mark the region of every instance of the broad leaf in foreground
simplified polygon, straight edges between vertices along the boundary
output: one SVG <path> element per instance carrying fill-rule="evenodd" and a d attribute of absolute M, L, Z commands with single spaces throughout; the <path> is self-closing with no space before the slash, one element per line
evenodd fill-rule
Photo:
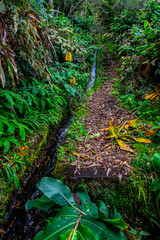
<path fill-rule="evenodd" d="M 108 219 L 108 215 L 109 213 L 107 208 L 105 204 L 103 203 L 105 202 L 99 201 L 98 200 L 99 214 L 99 218 L 104 222 L 109 223 L 115 226 L 116 227 L 121 229 L 122 230 L 126 230 L 124 229 L 128 228 L 128 226 L 122 219 L 120 214 L 115 210 L 114 211 L 112 215 L 112 218 L 114 219 Z"/>
<path fill-rule="evenodd" d="M 79 211 L 76 210 L 72 207 L 64 206 L 66 207 L 62 207 L 61 209 L 54 219 L 54 220 L 47 224 L 46 229 L 39 232 L 34 239 L 35 240 L 59 240 L 61 235 L 67 234 L 65 233 L 67 232 L 71 232 L 75 227 L 79 219 L 80 215 Z"/>
<path fill-rule="evenodd" d="M 87 192 L 82 185 L 81 187 L 80 185 L 79 190 L 77 193 L 79 195 L 81 202 L 81 210 L 88 215 L 98 218 L 98 210 L 97 206 L 94 205 L 91 201 L 89 196 Z"/>
<path fill-rule="evenodd" d="M 108 209 L 103 201 L 100 200 L 96 203 L 98 203 L 98 207 L 99 217 L 100 219 L 107 218 L 108 219 L 109 214 L 109 210 Z"/>
<path fill-rule="evenodd" d="M 88 194 L 86 190 L 80 185 L 78 193 L 82 205 L 80 210 L 73 200 L 72 194 L 68 187 L 59 180 L 45 177 L 38 183 L 38 188 L 42 191 L 44 195 L 39 199 L 26 202 L 26 209 L 28 210 L 32 207 L 36 207 L 39 209 L 47 210 L 52 207 L 54 203 L 58 204 L 63 207 L 58 212 L 54 218 L 50 218 L 47 225 L 45 229 L 41 231 L 35 236 L 34 240 L 103 240 L 126 240 L 126 238 L 122 231 L 122 230 L 126 229 L 127 225 L 123 221 L 120 214 L 115 210 L 110 214 L 112 219 L 108 219 L 109 212 L 105 204 L 101 201 L 98 202 L 98 207 L 92 203 Z"/>
<path fill-rule="evenodd" d="M 159 171 L 160 173 L 160 153 L 155 153 L 152 160 L 152 165 L 154 169 L 154 170 L 158 172 Z"/>
<path fill-rule="evenodd" d="M 74 205 L 75 203 L 71 192 L 70 189 L 59 180 L 47 177 L 43 177 L 37 185 L 37 187 L 41 190 L 43 194 L 49 198 L 49 199 L 54 201 L 55 203 L 60 205 L 61 206 L 65 206 Z"/>
<path fill-rule="evenodd" d="M 100 239 L 107 240 L 126 240 L 126 238 L 122 231 L 119 229 L 109 224 L 105 224 L 90 216 L 82 216 L 81 223 L 87 226 L 93 231 L 95 232 Z"/>
<path fill-rule="evenodd" d="M 28 210 L 32 208 L 33 207 L 37 207 L 35 208 L 40 209 L 46 211 L 50 209 L 51 207 L 55 205 L 54 201 L 50 200 L 49 198 L 44 195 L 39 199 L 34 200 L 30 200 L 26 203 L 25 207 L 27 211 Z"/>
<path fill-rule="evenodd" d="M 96 235 L 97 234 L 88 227 L 82 224 L 80 224 L 78 230 L 69 231 L 65 234 L 62 236 L 60 236 L 60 240 L 102 240 Z"/>
<path fill-rule="evenodd" d="M 103 219 L 103 222 L 109 223 L 118 228 L 122 230 L 124 230 L 128 228 L 128 225 L 120 218 L 116 219 Z"/>
<path fill-rule="evenodd" d="M 150 184 L 149 189 L 151 191 L 156 191 L 160 190 L 160 179 L 157 180 Z"/>
<path fill-rule="evenodd" d="M 75 226 L 78 219 L 78 215 L 77 217 L 69 217 L 71 216 L 63 218 L 56 218 L 51 222 L 48 225 L 47 223 L 46 229 L 41 231 L 35 236 L 34 240 L 59 240 L 61 235 L 65 234 L 68 230 L 74 229 Z"/>

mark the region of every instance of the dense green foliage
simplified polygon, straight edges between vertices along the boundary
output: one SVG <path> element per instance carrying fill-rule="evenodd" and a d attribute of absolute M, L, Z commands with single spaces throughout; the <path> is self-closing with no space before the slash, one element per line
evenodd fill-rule
<path fill-rule="evenodd" d="M 119 79 L 115 79 L 114 92 L 121 105 L 126 107 L 137 123 L 135 132 L 137 137 L 151 139 L 145 144 L 132 142 L 132 148 L 136 155 L 132 161 L 131 182 L 139 194 L 138 198 L 143 201 L 143 213 L 149 220 L 153 229 L 160 228 L 160 209 L 159 205 L 160 197 L 160 150 L 159 146 L 160 134 L 160 115 L 159 111 L 160 95 L 160 45 L 159 41 L 160 29 L 160 7 L 157 1 L 149 0 L 150 1 L 88 0 L 67 0 L 63 1 L 41 0 L 24 1 L 14 0 L 0 1 L 0 159 L 0 182 L 20 188 L 19 181 L 17 176 L 28 162 L 28 156 L 36 139 L 44 129 L 59 123 L 67 111 L 72 111 L 83 95 L 89 82 L 91 66 L 95 47 L 93 33 L 102 36 L 102 41 L 107 45 L 108 51 L 118 62 L 121 58 L 118 70 Z M 93 231 L 93 223 L 114 235 L 114 231 L 108 230 L 108 223 L 113 225 L 118 233 L 113 239 L 125 239 L 123 234 L 115 225 L 115 221 L 122 224 L 122 220 L 108 219 L 108 215 L 104 217 L 104 213 L 109 211 L 102 202 L 97 206 L 92 204 L 86 192 L 81 190 L 79 194 L 82 204 L 82 212 L 77 209 L 74 219 L 70 219 L 72 227 L 63 232 L 61 239 L 69 239 L 69 235 L 73 239 L 82 239 L 79 235 L 85 233 L 84 239 L 101 239 L 106 237 L 102 232 L 97 230 L 97 237 Z M 50 221 L 46 229 L 39 233 L 37 240 L 49 233 L 53 225 L 57 227 L 62 220 L 65 227 L 66 225 L 65 214 L 74 213 L 75 203 L 69 191 L 66 199 L 71 203 L 67 208 L 63 206 L 56 217 Z M 42 198 L 28 203 L 44 210 L 50 209 L 56 203 L 60 205 L 66 205 L 49 198 L 45 190 L 40 188 L 42 180 L 39 187 L 44 194 Z M 85 134 L 81 124 L 73 122 L 74 133 L 72 135 L 73 141 L 78 137 L 77 133 Z M 92 217 L 87 215 L 88 203 L 94 208 Z M 70 150 L 74 150 L 74 145 L 66 145 Z M 75 224 L 82 222 L 76 230 L 72 220 Z M 86 203 L 81 200 L 85 195 Z M 90 221 L 90 225 L 85 225 L 86 221 Z M 72 156 L 71 162 L 75 160 Z M 104 212 L 100 212 L 102 207 Z"/>
<path fill-rule="evenodd" d="M 0 153 L 2 157 L 0 173 L 3 178 L 11 184 L 13 179 L 17 186 L 16 172 L 26 163 L 22 158 L 25 151 L 21 151 L 22 147 L 27 146 L 34 141 L 35 132 L 42 130 L 46 126 L 50 126 L 59 122 L 66 111 L 73 108 L 76 101 L 80 98 L 84 91 L 89 80 L 89 73 L 94 51 L 93 38 L 90 33 L 89 25 L 91 27 L 92 18 L 79 18 L 78 22 L 74 21 L 74 24 L 62 13 L 56 16 L 55 8 L 44 1 L 27 1 L 23 3 L 19 1 L 8 1 L 0 3 L 1 30 L 0 51 L 1 56 L 0 63 L 0 98 L 1 102 L 0 107 Z M 72 56 L 72 61 L 65 60 L 65 56 L 68 51 Z M 71 79 L 75 79 L 74 85 Z"/>
<path fill-rule="evenodd" d="M 135 187 L 139 193 L 139 198 L 143 199 L 145 206 L 143 211 L 149 220 L 152 226 L 156 229 L 160 224 L 159 219 L 160 215 L 159 206 L 160 197 L 159 193 L 160 165 L 160 150 L 159 146 L 160 134 L 160 125 L 159 100 L 160 102 L 159 83 L 160 72 L 159 70 L 160 58 L 159 54 L 160 8 L 158 4 L 154 1 L 149 1 L 140 9 L 129 10 L 124 9 L 123 12 L 117 14 L 111 23 L 109 31 L 103 35 L 103 40 L 106 41 L 109 51 L 116 59 L 121 58 L 121 65 L 117 70 L 119 74 L 120 78 L 115 80 L 114 89 L 114 93 L 117 97 L 121 105 L 127 107 L 132 116 L 137 119 L 138 125 L 141 129 L 138 135 L 142 137 L 146 136 L 150 138 L 152 142 L 150 146 L 146 144 L 145 146 L 137 143 L 132 145 L 137 154 L 132 163 L 133 170 L 131 173 L 131 179 Z"/>

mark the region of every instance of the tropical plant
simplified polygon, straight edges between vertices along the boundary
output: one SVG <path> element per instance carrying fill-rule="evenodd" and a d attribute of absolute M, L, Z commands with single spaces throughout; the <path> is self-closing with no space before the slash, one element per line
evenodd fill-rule
<path fill-rule="evenodd" d="M 107 131 L 110 135 L 105 137 L 104 139 L 108 140 L 109 139 L 115 140 L 117 142 L 121 149 L 126 151 L 133 152 L 129 145 L 125 144 L 123 140 L 132 141 L 143 143 L 151 143 L 151 140 L 145 138 L 141 138 L 135 137 L 129 134 L 131 132 L 128 129 L 131 127 L 137 129 L 138 127 L 137 121 L 135 119 L 128 121 L 127 121 L 119 126 L 113 126 L 113 118 L 110 122 L 110 128 L 102 129 L 100 130 L 105 131 Z"/>
<path fill-rule="evenodd" d="M 8 182 L 10 186 L 13 186 L 13 181 L 14 183 L 16 188 L 19 189 L 20 187 L 19 180 L 18 180 L 16 172 L 14 168 L 4 160 L 2 160 L 0 166 L 0 174 L 6 182 Z"/>
<path fill-rule="evenodd" d="M 123 221 L 121 216 L 115 209 L 109 213 L 109 211 L 104 202 L 98 200 L 98 206 L 92 203 L 88 194 L 86 190 L 81 185 L 77 193 L 81 201 L 81 207 L 77 205 L 73 198 L 72 194 L 68 187 L 59 180 L 51 178 L 45 177 L 40 180 L 37 186 L 43 194 L 40 199 L 32 200 L 28 201 L 25 206 L 27 211 L 28 210 L 33 207 L 47 211 L 49 209 L 54 206 L 56 207 L 58 205 L 62 207 L 59 209 L 57 214 L 54 218 L 50 218 L 45 229 L 41 231 L 36 235 L 34 239 L 51 239 L 57 240 L 60 239 L 83 239 L 88 240 L 93 239 L 97 240 L 104 239 L 115 239 L 113 240 L 127 239 L 122 231 L 128 228 L 127 224 Z"/>

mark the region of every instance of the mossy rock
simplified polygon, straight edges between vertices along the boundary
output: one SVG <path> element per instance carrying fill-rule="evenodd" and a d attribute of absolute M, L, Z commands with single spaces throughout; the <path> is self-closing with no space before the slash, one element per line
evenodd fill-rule
<path fill-rule="evenodd" d="M 52 173 L 52 177 L 53 177 L 62 181 L 65 179 L 66 175 L 66 170 L 67 168 L 65 164 L 63 163 L 56 163 L 55 166 L 54 171 Z"/>

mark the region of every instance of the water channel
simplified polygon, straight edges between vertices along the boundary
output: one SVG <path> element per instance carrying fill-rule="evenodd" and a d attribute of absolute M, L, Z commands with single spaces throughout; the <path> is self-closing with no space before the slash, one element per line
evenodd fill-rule
<path fill-rule="evenodd" d="M 7 209 L 8 213 L 5 221 L 2 228 L 5 232 L 1 240 L 33 240 L 34 236 L 40 231 L 45 224 L 45 218 L 52 216 L 54 214 L 52 210 L 46 212 L 32 208 L 28 213 L 25 209 L 25 204 L 29 199 L 33 199 L 40 198 L 41 192 L 36 188 L 36 184 L 42 177 L 46 176 L 50 176 L 52 171 L 53 171 L 58 149 L 59 147 L 64 141 L 67 131 L 69 127 L 72 122 L 72 117 L 70 113 L 68 113 L 68 117 L 62 121 L 59 128 L 54 132 L 54 136 L 51 137 L 43 152 L 40 157 L 41 159 L 40 163 L 40 167 L 37 168 L 36 165 L 32 170 L 30 175 L 26 178 L 24 183 L 22 183 L 23 187 L 17 192 L 13 193 L 14 200 L 10 202 Z M 91 71 L 91 77 L 88 85 L 87 90 L 93 86 L 96 76 L 96 62 L 97 50 L 94 56 L 94 60 Z"/>

